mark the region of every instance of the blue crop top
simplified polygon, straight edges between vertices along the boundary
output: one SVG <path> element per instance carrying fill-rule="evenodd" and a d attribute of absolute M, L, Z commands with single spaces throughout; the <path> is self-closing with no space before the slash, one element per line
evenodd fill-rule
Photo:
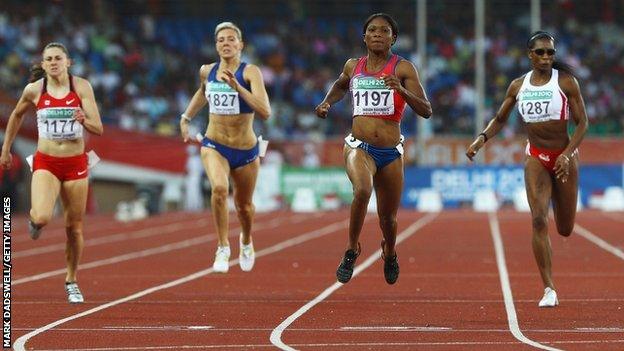
<path fill-rule="evenodd" d="M 210 71 L 206 81 L 205 97 L 209 101 L 210 114 L 229 115 L 236 115 L 244 113 L 251 113 L 255 111 L 243 100 L 235 90 L 230 87 L 227 83 L 217 80 L 216 75 L 219 68 L 220 62 L 217 62 Z M 243 79 L 243 72 L 247 64 L 242 61 L 234 74 L 240 85 L 251 91 L 251 86 Z"/>

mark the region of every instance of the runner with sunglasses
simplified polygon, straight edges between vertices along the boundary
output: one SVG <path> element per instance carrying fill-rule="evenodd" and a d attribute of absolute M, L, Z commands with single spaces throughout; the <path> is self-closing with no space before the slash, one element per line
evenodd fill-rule
<path fill-rule="evenodd" d="M 528 141 L 526 148 L 525 175 L 525 184 L 532 217 L 532 247 L 545 289 L 538 307 L 553 307 L 559 304 L 551 270 L 551 248 L 548 232 L 548 217 L 549 205 L 552 200 L 555 221 L 559 234 L 567 237 L 571 234 L 574 226 L 576 212 L 578 188 L 578 148 L 587 129 L 588 121 L 578 82 L 571 67 L 564 63 L 555 61 L 554 37 L 547 32 L 539 31 L 532 34 L 527 43 L 527 53 L 531 62 L 532 70 L 523 76 L 516 79 L 510 84 L 503 102 L 496 115 L 468 148 L 466 154 L 470 161 L 485 143 L 499 132 L 507 121 L 510 113 L 515 105 L 526 126 Z M 571 118 L 576 126 L 573 135 L 568 135 L 568 122 Z"/>

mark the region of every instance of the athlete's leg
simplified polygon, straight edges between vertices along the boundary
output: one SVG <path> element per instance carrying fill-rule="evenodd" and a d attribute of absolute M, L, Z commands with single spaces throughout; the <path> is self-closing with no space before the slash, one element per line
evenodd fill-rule
<path fill-rule="evenodd" d="M 383 236 L 385 244 L 384 253 L 386 257 L 391 257 L 395 255 L 395 247 L 397 228 L 397 223 L 396 216 L 400 203 L 403 187 L 403 158 L 400 157 L 376 172 L 374 179 L 374 187 L 376 192 L 379 223 Z"/>
<path fill-rule="evenodd" d="M 376 166 L 372 158 L 363 150 L 359 148 L 352 148 L 346 145 L 344 146 L 344 155 L 347 174 L 352 184 L 353 194 L 353 200 L 351 205 L 349 229 L 349 240 L 347 248 L 358 252 L 358 243 L 360 234 L 367 211 L 369 201 L 373 188 L 373 176 L 376 171 Z"/>
<path fill-rule="evenodd" d="M 211 209 L 215 221 L 218 237 L 218 246 L 229 246 L 228 235 L 228 209 L 227 204 L 229 185 L 229 181 L 228 177 L 230 172 L 228 161 L 216 150 L 202 146 L 201 151 L 201 156 L 207 176 L 211 186 Z"/>
<path fill-rule="evenodd" d="M 528 200 L 531 209 L 532 221 L 532 245 L 533 251 L 540 273 L 544 286 L 554 289 L 554 284 L 552 280 L 551 265 L 551 249 L 550 240 L 548 234 L 548 212 L 552 189 L 552 177 L 548 171 L 543 167 L 539 161 L 532 157 L 527 157 L 525 164 L 525 183 Z"/>
<path fill-rule="evenodd" d="M 578 190 L 578 160 L 576 156 L 571 158 L 571 162 L 569 170 L 569 174 L 565 183 L 564 183 L 559 180 L 554 181 L 552 197 L 554 217 L 559 234 L 563 236 L 568 236 L 571 234 L 574 227 L 577 204 Z"/>
<path fill-rule="evenodd" d="M 88 177 L 81 179 L 63 182 L 61 186 L 61 198 L 63 205 L 67 239 L 65 252 L 66 256 L 67 270 L 65 282 L 75 282 L 79 262 L 82 255 L 83 247 L 83 217 L 85 212 L 88 193 Z"/>
<path fill-rule="evenodd" d="M 251 240 L 251 232 L 255 211 L 255 207 L 252 200 L 260 165 L 260 161 L 258 157 L 256 160 L 244 166 L 238 168 L 231 171 L 234 192 L 233 195 L 238 217 L 241 225 L 243 234 L 242 241 L 245 245 L 249 244 Z"/>
<path fill-rule="evenodd" d="M 30 218 L 34 225 L 40 228 L 48 224 L 52 217 L 55 203 L 60 191 L 61 183 L 52 173 L 46 170 L 40 169 L 34 172 L 32 176 L 31 187 L 31 203 Z"/>

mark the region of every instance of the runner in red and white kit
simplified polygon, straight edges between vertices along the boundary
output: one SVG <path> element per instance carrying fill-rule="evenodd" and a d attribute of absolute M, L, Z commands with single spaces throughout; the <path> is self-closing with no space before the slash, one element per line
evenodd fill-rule
<path fill-rule="evenodd" d="M 527 153 L 525 164 L 525 184 L 532 217 L 532 247 L 545 289 L 538 307 L 553 307 L 559 304 L 551 272 L 551 248 L 548 233 L 548 213 L 551 200 L 558 233 L 567 237 L 572 233 L 576 214 L 578 187 L 578 148 L 587 129 L 588 121 L 579 85 L 570 66 L 555 60 L 554 37 L 547 32 L 539 31 L 532 34 L 527 43 L 527 54 L 531 62 L 532 70 L 523 76 L 512 81 L 500 109 L 485 129 L 469 147 L 465 155 L 471 160 L 488 139 L 492 138 L 503 128 L 513 108 L 517 105 L 518 112 L 525 122 L 528 136 Z M 568 123 L 570 116 L 576 125 L 573 135 L 568 136 Z"/>
<path fill-rule="evenodd" d="M 365 22 L 363 28 L 363 40 L 367 48 L 367 55 L 361 58 L 354 58 L 347 61 L 341 74 L 331 87 L 325 98 L 316 108 L 316 113 L 320 118 L 325 118 L 331 106 L 340 100 L 350 91 L 353 104 L 353 114 L 352 133 L 345 138 L 344 154 L 347 173 L 352 183 L 354 198 L 352 202 L 347 249 L 336 273 L 338 281 L 345 283 L 351 279 L 355 262 L 361 251 L 359 239 L 369 200 L 374 189 L 376 194 L 379 221 L 383 236 L 382 245 L 382 258 L 384 262 L 384 276 L 388 284 L 394 284 L 398 278 L 399 269 L 395 246 L 397 227 L 396 215 L 399 207 L 403 185 L 403 138 L 400 132 L 400 122 L 406 103 L 419 115 L 428 118 L 432 113 L 431 106 L 420 83 L 418 74 L 412 63 L 392 53 L 391 48 L 398 36 L 398 26 L 393 18 L 382 12 L 370 16 Z"/>
<path fill-rule="evenodd" d="M 66 250 L 67 273 L 65 279 L 65 286 L 69 303 L 82 303 L 84 299 L 76 282 L 76 274 L 83 247 L 83 230 L 82 219 L 85 211 L 88 191 L 88 163 L 84 148 L 83 130 L 99 135 L 103 133 L 103 128 L 92 88 L 86 79 L 69 75 L 68 69 L 71 64 L 66 47 L 59 43 L 50 43 L 44 48 L 42 63 L 31 68 L 32 76 L 9 119 L 0 158 L 0 165 L 5 168 L 10 168 L 12 156 L 9 151 L 23 120 L 24 115 L 31 106 L 37 109 L 38 140 L 37 149 L 33 161 L 33 172 L 31 186 L 31 206 L 29 224 L 31 238 L 36 239 L 40 236 L 42 229 L 51 219 L 55 203 L 60 193 L 63 206 L 67 237 Z"/>

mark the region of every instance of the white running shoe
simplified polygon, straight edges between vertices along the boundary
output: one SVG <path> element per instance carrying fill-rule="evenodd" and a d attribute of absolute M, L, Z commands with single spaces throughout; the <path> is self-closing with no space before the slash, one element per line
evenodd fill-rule
<path fill-rule="evenodd" d="M 559 304 L 556 291 L 550 288 L 551 287 L 546 287 L 544 290 L 544 295 L 542 299 L 540 301 L 538 305 L 540 307 L 554 307 L 558 305 Z"/>
<path fill-rule="evenodd" d="M 73 304 L 78 303 L 83 303 L 84 299 L 82 294 L 76 282 L 66 282 L 65 284 L 65 288 L 68 298 L 68 302 Z"/>
<path fill-rule="evenodd" d="M 250 239 L 250 243 L 248 245 L 244 245 L 242 240 L 243 238 L 242 232 L 239 237 L 240 250 L 239 259 L 239 263 L 241 270 L 247 272 L 251 271 L 254 265 L 255 261 L 255 255 L 253 243 Z"/>
<path fill-rule="evenodd" d="M 231 252 L 229 246 L 218 246 L 215 256 L 215 260 L 213 266 L 214 272 L 223 273 L 227 273 L 229 269 L 229 261 Z"/>

